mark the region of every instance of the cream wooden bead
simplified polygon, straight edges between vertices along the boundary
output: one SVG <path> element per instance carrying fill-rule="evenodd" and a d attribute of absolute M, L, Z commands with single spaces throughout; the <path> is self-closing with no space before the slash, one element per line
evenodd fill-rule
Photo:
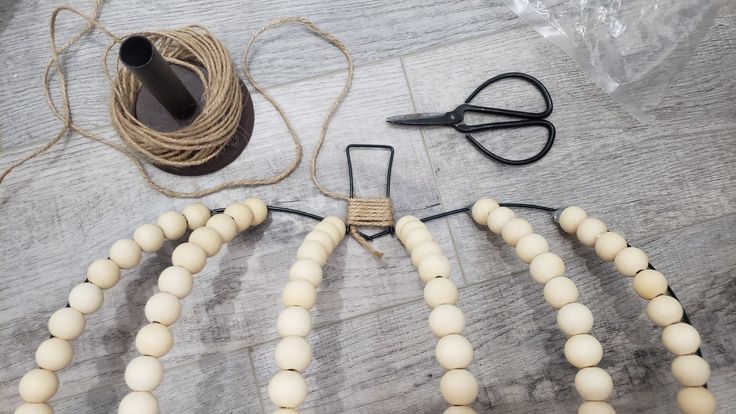
<path fill-rule="evenodd" d="M 516 254 L 523 262 L 529 264 L 536 256 L 549 251 L 549 245 L 546 239 L 542 236 L 538 234 L 533 233 L 524 236 L 519 239 L 516 245 Z"/>
<path fill-rule="evenodd" d="M 556 309 L 559 309 L 564 306 L 577 300 L 578 296 L 578 290 L 574 282 L 566 277 L 562 276 L 551 279 L 545 286 L 543 291 L 545 300 L 549 305 Z"/>
<path fill-rule="evenodd" d="M 297 336 L 289 336 L 283 338 L 276 347 L 275 352 L 275 358 L 278 368 L 282 370 L 288 370 L 303 371 L 308 367 L 311 362 L 312 356 L 312 350 L 311 346 L 303 337 Z"/>
<path fill-rule="evenodd" d="M 92 283 L 85 282 L 77 285 L 71 290 L 68 298 L 68 302 L 71 308 L 73 308 L 86 315 L 96 312 L 102 306 L 104 297 L 102 291 L 99 287 Z"/>
<path fill-rule="evenodd" d="M 498 208 L 491 210 L 486 220 L 486 223 L 490 231 L 498 235 L 502 235 L 502 229 L 508 222 L 516 217 L 515 213 L 510 209 L 506 207 L 498 207 Z"/>
<path fill-rule="evenodd" d="M 275 375 L 271 379 L 268 386 L 268 392 L 270 400 L 275 406 L 283 408 L 296 408 L 305 401 L 307 393 L 307 387 L 306 382 L 301 373 L 293 371 L 281 371 Z"/>
<path fill-rule="evenodd" d="M 157 225 L 149 224 L 145 224 L 138 227 L 134 232 L 133 239 L 143 251 L 149 253 L 157 251 L 161 248 L 165 240 L 163 232 Z"/>
<path fill-rule="evenodd" d="M 500 206 L 495 200 L 488 198 L 481 198 L 472 205 L 471 211 L 471 215 L 475 222 L 483 226 L 487 225 L 487 219 L 490 212 Z"/>
<path fill-rule="evenodd" d="M 160 323 L 150 323 L 140 329 L 135 339 L 135 345 L 138 352 L 142 355 L 151 356 L 159 358 L 167 354 L 171 349 L 173 345 L 173 335 L 168 327 Z"/>
<path fill-rule="evenodd" d="M 278 318 L 277 325 L 277 330 L 281 337 L 295 336 L 306 337 L 311 330 L 312 326 L 311 317 L 306 309 L 298 306 L 291 306 L 283 309 Z"/>
<path fill-rule="evenodd" d="M 212 228 L 208 227 L 201 227 L 194 230 L 189 237 L 189 242 L 197 245 L 203 249 L 208 257 L 212 257 L 218 253 L 223 244 L 223 240 L 220 234 Z"/>
<path fill-rule="evenodd" d="M 615 409 L 606 402 L 596 401 L 586 401 L 578 408 L 577 414 L 616 414 Z"/>
<path fill-rule="evenodd" d="M 592 313 L 588 307 L 579 303 L 569 303 L 569 304 L 562 306 L 557 313 L 557 322 L 558 326 L 566 335 L 571 336 L 588 333 L 592 330 L 594 319 Z"/>
<path fill-rule="evenodd" d="M 255 197 L 251 197 L 243 201 L 242 203 L 249 207 L 253 213 L 254 221 L 254 225 L 260 225 L 266 220 L 268 213 L 267 205 L 260 199 Z"/>
<path fill-rule="evenodd" d="M 317 294 L 315 286 L 304 280 L 292 280 L 287 283 L 282 294 L 282 302 L 285 307 L 294 306 L 299 306 L 308 310 L 312 308 L 316 301 L 316 296 Z"/>
<path fill-rule="evenodd" d="M 668 286 L 666 278 L 658 271 L 650 269 L 646 269 L 637 273 L 633 281 L 633 287 L 638 296 L 646 300 L 650 300 L 666 292 Z"/>
<path fill-rule="evenodd" d="M 405 244 L 409 233 L 417 229 L 422 229 L 427 230 L 427 226 L 419 220 L 415 220 L 417 221 L 412 221 L 405 224 L 402 228 L 401 233 L 398 233 L 399 239 L 401 242 Z"/>
<path fill-rule="evenodd" d="M 73 358 L 73 351 L 71 343 L 67 340 L 61 338 L 53 337 L 42 342 L 37 349 L 35 355 L 35 359 L 36 363 L 40 368 L 52 371 L 59 371 L 67 367 L 71 362 Z"/>
<path fill-rule="evenodd" d="M 118 409 L 118 414 L 159 414 L 159 404 L 157 399 L 153 394 L 149 392 L 134 391 L 127 394 L 120 402 Z"/>
<path fill-rule="evenodd" d="M 586 218 L 578 225 L 576 233 L 577 237 L 581 244 L 590 247 L 594 246 L 598 237 L 607 231 L 607 227 L 601 220 L 594 218 Z"/>
<path fill-rule="evenodd" d="M 579 334 L 568 338 L 564 347 L 564 354 L 569 363 L 577 368 L 582 368 L 594 366 L 598 364 L 602 358 L 603 352 L 600 342 L 594 337 L 588 334 Z"/>
<path fill-rule="evenodd" d="M 426 283 L 437 277 L 449 278 L 451 269 L 449 260 L 444 256 L 440 254 L 432 254 L 424 257 L 418 267 L 418 272 L 422 281 Z"/>
<path fill-rule="evenodd" d="M 71 340 L 79 336 L 83 331 L 86 325 L 86 321 L 84 315 L 75 309 L 71 308 L 62 308 L 53 313 L 48 322 L 48 327 L 51 335 L 62 339 Z"/>
<path fill-rule="evenodd" d="M 212 228 L 219 233 L 222 238 L 223 242 L 230 242 L 234 238 L 237 233 L 237 227 L 235 221 L 230 217 L 224 214 L 216 214 L 210 218 L 207 222 L 206 227 Z"/>
<path fill-rule="evenodd" d="M 321 266 L 312 260 L 306 259 L 298 259 L 291 267 L 289 273 L 289 280 L 306 280 L 314 286 L 316 287 L 320 285 L 323 279 L 323 272 Z"/>
<path fill-rule="evenodd" d="M 408 232 L 405 239 L 404 244 L 410 253 L 420 244 L 424 242 L 434 240 L 430 232 L 425 228 L 417 228 Z M 411 225 L 412 224 L 408 224 L 407 227 Z"/>
<path fill-rule="evenodd" d="M 53 409 L 48 404 L 44 403 L 24 403 L 15 410 L 13 414 L 53 414 Z"/>
<path fill-rule="evenodd" d="M 169 293 L 159 292 L 149 298 L 145 306 L 144 311 L 146 318 L 149 322 L 157 322 L 164 325 L 169 326 L 177 321 L 181 314 L 181 305 L 177 297 Z"/>
<path fill-rule="evenodd" d="M 710 377 L 710 367 L 707 361 L 697 355 L 682 355 L 675 358 L 672 363 L 671 370 L 673 375 L 681 385 L 685 386 L 696 387 L 702 386 L 707 383 Z"/>
<path fill-rule="evenodd" d="M 435 350 L 435 355 L 438 362 L 443 368 L 448 370 L 455 369 L 467 368 L 473 359 L 473 349 L 471 344 L 464 336 L 456 334 L 451 334 L 440 338 L 437 343 Z"/>
<path fill-rule="evenodd" d="M 675 323 L 664 328 L 662 332 L 662 340 L 665 347 L 668 351 L 678 356 L 692 354 L 698 350 L 701 344 L 701 339 L 697 329 L 686 323 Z"/>
<path fill-rule="evenodd" d="M 458 290 L 454 283 L 450 280 L 443 277 L 431 279 L 425 286 L 423 292 L 425 301 L 429 307 L 433 309 L 439 305 L 448 304 L 456 304 L 458 299 Z"/>
<path fill-rule="evenodd" d="M 438 306 L 431 311 L 429 318 L 429 325 L 431 330 L 434 335 L 440 338 L 452 334 L 461 334 L 465 326 L 465 318 L 463 313 L 458 307 L 448 304 Z"/>
<path fill-rule="evenodd" d="M 236 225 L 236 229 L 239 233 L 249 228 L 254 222 L 254 215 L 252 210 L 247 205 L 240 203 L 234 203 L 229 206 L 224 210 L 224 214 L 232 218 Z"/>
<path fill-rule="evenodd" d="M 280 408 L 272 412 L 272 414 L 299 414 L 297 410 L 286 408 Z"/>
<path fill-rule="evenodd" d="M 122 269 L 130 269 L 139 263 L 142 255 L 140 247 L 133 240 L 125 239 L 116 241 L 110 248 L 108 255 L 110 259 L 118 265 Z"/>
<path fill-rule="evenodd" d="M 305 236 L 304 241 L 315 241 L 319 243 L 324 247 L 328 254 L 331 254 L 336 246 L 333 241 L 332 237 L 327 233 L 321 230 L 313 230 Z"/>
<path fill-rule="evenodd" d="M 200 272 L 204 267 L 206 265 L 207 255 L 206 251 L 198 245 L 190 242 L 185 242 L 177 246 L 172 253 L 172 264 L 175 266 L 180 266 L 186 269 L 193 274 Z"/>
<path fill-rule="evenodd" d="M 50 399 L 57 391 L 59 383 L 57 376 L 54 372 L 44 369 L 32 369 L 25 374 L 21 379 L 18 386 L 18 392 L 23 401 L 30 403 L 43 403 Z"/>
<path fill-rule="evenodd" d="M 337 227 L 343 237 L 346 233 L 347 227 L 344 221 L 340 218 L 336 216 L 328 216 L 322 221 L 330 223 Z"/>
<path fill-rule="evenodd" d="M 618 253 L 627 247 L 627 243 L 623 236 L 614 232 L 607 232 L 600 235 L 595 242 L 595 250 L 597 255 L 602 259 L 606 261 L 613 261 Z"/>
<path fill-rule="evenodd" d="M 403 227 L 408 223 L 414 221 L 420 221 L 420 219 L 412 215 L 405 215 L 407 216 L 402 216 L 396 223 L 394 228 L 397 235 L 401 234 Z"/>
<path fill-rule="evenodd" d="M 647 254 L 640 249 L 633 247 L 629 247 L 620 251 L 615 257 L 614 262 L 615 267 L 618 272 L 626 276 L 632 277 L 642 270 L 647 269 L 649 263 Z"/>
<path fill-rule="evenodd" d="M 565 208 L 559 215 L 558 222 L 561 228 L 567 233 L 572 235 L 576 234 L 578 227 L 584 220 L 588 218 L 587 214 L 582 208 L 574 206 L 570 206 Z"/>
<path fill-rule="evenodd" d="M 530 264 L 530 273 L 534 281 L 540 284 L 545 284 L 550 280 L 556 277 L 564 275 L 565 271 L 565 264 L 559 256 L 550 252 L 546 252 L 534 257 Z"/>
<path fill-rule="evenodd" d="M 149 392 L 153 390 L 159 386 L 163 379 L 164 368 L 159 359 L 151 356 L 138 356 L 129 362 L 125 370 L 124 376 L 126 384 L 131 390 Z"/>
<path fill-rule="evenodd" d="M 183 267 L 179 266 L 170 266 L 163 270 L 159 276 L 158 281 L 158 285 L 159 291 L 172 294 L 173 295 L 180 299 L 184 298 L 191 292 L 193 285 L 193 277 L 191 272 Z"/>
<path fill-rule="evenodd" d="M 437 243 L 433 241 L 426 241 L 416 246 L 414 250 L 411 253 L 411 259 L 412 265 L 416 268 L 418 268 L 419 264 L 423 258 L 429 255 L 434 254 L 442 254 L 441 250 Z"/>
<path fill-rule="evenodd" d="M 470 404 L 476 399 L 478 392 L 478 384 L 473 374 L 466 370 L 462 369 L 453 369 L 446 372 L 443 376 L 440 383 L 440 390 L 443 397 L 450 405 L 466 405 Z"/>
<path fill-rule="evenodd" d="M 185 218 L 186 223 L 189 230 L 193 230 L 205 226 L 207 221 L 211 217 L 211 213 L 210 209 L 201 203 L 195 203 L 185 207 L 182 211 L 182 214 Z"/>
<path fill-rule="evenodd" d="M 575 386 L 578 393 L 584 400 L 591 401 L 606 401 L 610 396 L 613 389 L 613 383 L 609 374 L 604 370 L 598 367 L 589 367 L 579 370 L 575 377 Z"/>
<path fill-rule="evenodd" d="M 516 246 L 519 240 L 524 236 L 533 233 L 533 227 L 526 220 L 519 218 L 513 218 L 506 223 L 503 228 L 501 234 L 504 241 L 511 246 Z"/>
<path fill-rule="evenodd" d="M 345 233 L 340 231 L 340 230 L 337 226 L 330 222 L 322 221 L 315 226 L 312 231 L 322 231 L 328 234 L 332 238 L 333 244 L 335 247 L 341 242 L 344 237 Z"/>
<path fill-rule="evenodd" d="M 121 271 L 119 266 L 116 263 L 109 259 L 98 259 L 91 263 L 87 270 L 86 275 L 87 280 L 99 287 L 103 289 L 111 288 L 116 285 L 120 278 Z"/>
<path fill-rule="evenodd" d="M 176 240 L 183 236 L 188 227 L 187 219 L 184 215 L 174 211 L 167 211 L 160 215 L 156 223 L 161 229 L 166 239 L 171 240 Z"/>
<path fill-rule="evenodd" d="M 445 414 L 476 414 L 476 412 L 472 407 L 468 406 L 450 406 L 442 413 Z"/>
<path fill-rule="evenodd" d="M 304 241 L 300 246 L 297 251 L 297 259 L 306 259 L 311 260 L 323 267 L 326 263 L 329 255 L 327 250 L 321 243 L 314 241 Z"/>
<path fill-rule="evenodd" d="M 659 326 L 664 327 L 680 321 L 683 316 L 683 309 L 680 303 L 672 297 L 663 295 L 656 297 L 650 301 L 647 307 L 647 315 L 652 322 Z"/>
<path fill-rule="evenodd" d="M 716 406 L 716 402 L 714 397 L 710 391 L 702 387 L 685 387 L 680 390 L 677 395 L 677 401 L 678 407 L 682 410 L 683 414 L 710 414 L 715 413 Z"/>

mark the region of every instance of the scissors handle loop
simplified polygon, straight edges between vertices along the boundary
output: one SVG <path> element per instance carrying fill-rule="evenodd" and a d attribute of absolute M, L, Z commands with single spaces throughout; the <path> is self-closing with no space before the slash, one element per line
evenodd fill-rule
<path fill-rule="evenodd" d="M 539 119 L 544 118 L 550 115 L 553 109 L 553 103 L 549 92 L 543 84 L 539 80 L 532 76 L 525 73 L 517 72 L 510 72 L 501 74 L 489 79 L 476 88 L 468 97 L 463 105 L 456 109 L 462 112 L 477 112 L 529 119 Z M 509 78 L 514 78 L 522 80 L 530 84 L 538 90 L 542 96 L 545 103 L 545 109 L 540 112 L 534 112 L 520 111 L 498 108 L 486 107 L 469 104 L 482 90 L 494 83 Z"/>
<path fill-rule="evenodd" d="M 544 157 L 550 150 L 553 145 L 556 133 L 555 127 L 551 122 L 541 119 L 528 120 L 500 122 L 470 126 L 464 125 L 459 125 L 455 128 L 464 132 L 467 140 L 486 156 L 498 162 L 509 165 L 524 165 L 533 163 Z M 548 133 L 546 142 L 543 148 L 536 154 L 530 157 L 519 160 L 515 160 L 502 157 L 489 150 L 473 137 L 469 132 L 493 129 L 515 128 L 522 127 L 532 127 L 537 126 L 546 128 Z"/>

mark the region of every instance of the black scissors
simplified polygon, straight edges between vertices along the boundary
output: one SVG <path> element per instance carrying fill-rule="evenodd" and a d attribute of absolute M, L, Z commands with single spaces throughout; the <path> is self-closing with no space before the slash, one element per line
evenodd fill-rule
<path fill-rule="evenodd" d="M 392 124 L 423 126 L 450 126 L 465 134 L 466 139 L 485 155 L 492 159 L 505 164 L 514 165 L 523 165 L 532 163 L 539 160 L 547 154 L 553 145 L 556 131 L 554 125 L 545 119 L 553 111 L 553 105 L 549 92 L 539 80 L 528 74 L 516 72 L 511 72 L 498 75 L 486 81 L 471 93 L 465 101 L 451 112 L 443 113 L 420 113 L 391 117 L 385 120 Z M 474 138 L 470 133 L 498 129 L 517 128 L 521 127 L 544 127 L 548 131 L 547 140 L 543 148 L 536 155 L 520 160 L 513 160 L 502 157 L 490 151 Z M 510 78 L 515 78 L 528 82 L 540 92 L 545 102 L 545 109 L 540 112 L 528 112 L 474 105 L 470 104 L 473 98 L 484 89 L 495 82 Z M 498 115 L 514 118 L 518 118 L 521 120 L 486 123 L 474 125 L 466 125 L 463 121 L 466 112 L 473 112 Z"/>

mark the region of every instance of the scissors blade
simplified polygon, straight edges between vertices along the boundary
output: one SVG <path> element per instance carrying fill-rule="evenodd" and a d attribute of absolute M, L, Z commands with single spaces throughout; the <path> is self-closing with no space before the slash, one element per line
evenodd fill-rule
<path fill-rule="evenodd" d="M 387 122 L 402 125 L 453 125 L 456 121 L 451 117 L 451 113 L 419 113 L 415 114 L 410 114 L 391 117 L 386 119 Z"/>

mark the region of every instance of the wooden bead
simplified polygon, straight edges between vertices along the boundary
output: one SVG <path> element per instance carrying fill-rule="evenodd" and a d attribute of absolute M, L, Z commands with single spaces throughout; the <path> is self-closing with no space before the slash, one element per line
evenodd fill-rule
<path fill-rule="evenodd" d="M 183 236 L 188 227 L 187 219 L 184 215 L 174 211 L 167 211 L 160 215 L 156 223 L 161 229 L 166 239 L 171 240 L 176 240 Z"/>
<path fill-rule="evenodd" d="M 311 317 L 306 309 L 298 306 L 291 306 L 283 309 L 278 318 L 277 325 L 277 331 L 281 337 L 295 336 L 306 337 L 309 333 L 311 331 L 312 325 Z"/>
<path fill-rule="evenodd" d="M 159 358 L 167 354 L 171 349 L 173 345 L 173 335 L 168 327 L 159 323 L 151 323 L 141 328 L 135 338 L 135 345 L 138 352 L 142 355 L 151 356 Z"/>
<path fill-rule="evenodd" d="M 159 404 L 157 399 L 153 394 L 149 392 L 134 391 L 127 394 L 120 402 L 118 409 L 118 414 L 159 414 Z"/>
<path fill-rule="evenodd" d="M 268 213 L 267 205 L 260 199 L 255 197 L 251 197 L 242 202 L 250 208 L 253 214 L 254 220 L 254 225 L 260 225 L 266 220 Z"/>
<path fill-rule="evenodd" d="M 490 212 L 500 206 L 495 200 L 488 198 L 481 198 L 472 205 L 471 211 L 471 215 L 475 222 L 483 226 L 487 225 L 487 219 Z"/>
<path fill-rule="evenodd" d="M 216 214 L 207 221 L 206 226 L 213 229 L 219 233 L 224 243 L 229 242 L 234 238 L 237 233 L 237 227 L 234 220 L 230 217 L 224 214 Z"/>
<path fill-rule="evenodd" d="M 281 371 L 269 380 L 268 391 L 270 400 L 275 406 L 283 408 L 295 408 L 302 404 L 305 400 L 307 395 L 307 387 L 306 382 L 301 373 L 293 371 Z"/>
<path fill-rule="evenodd" d="M 297 259 L 306 259 L 315 262 L 321 266 L 324 266 L 326 263 L 329 255 L 327 250 L 321 243 L 314 241 L 304 241 L 300 246 L 297 251 Z"/>
<path fill-rule="evenodd" d="M 419 245 L 424 242 L 434 240 L 432 234 L 425 228 L 417 228 L 408 232 L 405 239 L 404 243 L 406 247 L 410 253 Z M 406 226 L 411 226 L 412 222 Z"/>
<path fill-rule="evenodd" d="M 398 235 L 399 239 L 402 243 L 406 244 L 406 239 L 409 233 L 417 229 L 421 229 L 428 230 L 427 226 L 419 220 L 415 220 L 417 221 L 412 221 L 407 223 L 402 227 L 402 231 Z"/>
<path fill-rule="evenodd" d="M 133 240 L 123 239 L 115 242 L 109 250 L 108 257 L 122 269 L 130 269 L 139 263 L 142 255 L 140 247 Z"/>
<path fill-rule="evenodd" d="M 443 397 L 450 405 L 466 405 L 470 404 L 476 399 L 478 392 L 478 384 L 473 374 L 466 370 L 462 369 L 453 369 L 446 372 L 443 376 L 440 383 L 440 390 Z"/>
<path fill-rule="evenodd" d="M 126 384 L 131 390 L 149 392 L 153 390 L 159 386 L 163 379 L 164 368 L 159 359 L 151 356 L 138 356 L 129 362 L 126 367 L 124 376 Z"/>
<path fill-rule="evenodd" d="M 633 281 L 633 287 L 638 296 L 646 300 L 650 300 L 666 292 L 668 286 L 666 278 L 658 271 L 650 269 L 646 269 L 637 273 Z"/>
<path fill-rule="evenodd" d="M 675 323 L 664 328 L 662 332 L 662 340 L 665 347 L 668 351 L 678 356 L 692 354 L 698 350 L 701 344 L 701 339 L 697 330 L 692 326 L 686 323 Z"/>
<path fill-rule="evenodd" d="M 437 343 L 435 351 L 435 355 L 438 362 L 444 369 L 449 370 L 454 369 L 467 368 L 473 359 L 473 349 L 471 344 L 464 336 L 456 334 L 452 334 L 440 338 Z"/>
<path fill-rule="evenodd" d="M 703 386 L 710 378 L 710 367 L 707 361 L 697 355 L 682 355 L 676 357 L 672 363 L 671 370 L 674 376 L 681 385 L 685 386 L 696 387 Z"/>
<path fill-rule="evenodd" d="M 454 283 L 450 279 L 442 277 L 432 279 L 425 285 L 423 293 L 425 301 L 429 307 L 433 309 L 439 305 L 448 304 L 456 304 L 458 299 L 458 290 Z"/>
<path fill-rule="evenodd" d="M 606 402 L 596 401 L 586 401 L 578 408 L 577 414 L 616 414 L 615 409 Z"/>
<path fill-rule="evenodd" d="M 87 270 L 86 275 L 87 280 L 94 284 L 102 289 L 110 288 L 116 285 L 120 278 L 121 273 L 120 268 L 116 263 L 109 259 L 98 259 L 91 263 Z"/>
<path fill-rule="evenodd" d="M 51 335 L 62 339 L 71 340 L 79 336 L 83 331 L 86 325 L 86 321 L 84 315 L 75 309 L 71 308 L 63 308 L 56 311 L 49 319 L 48 326 Z"/>
<path fill-rule="evenodd" d="M 526 220 L 519 218 L 513 218 L 506 223 L 503 228 L 501 234 L 504 241 L 508 244 L 515 247 L 518 242 L 523 236 L 533 233 L 533 229 L 531 225 Z"/>
<path fill-rule="evenodd" d="M 418 267 L 418 272 L 422 281 L 426 283 L 437 277 L 449 278 L 451 270 L 449 260 L 444 256 L 440 254 L 432 254 L 424 257 Z"/>
<path fill-rule="evenodd" d="M 324 247 L 328 254 L 331 254 L 336 246 L 333 241 L 332 237 L 327 233 L 321 230 L 313 230 L 305 236 L 304 241 L 315 241 L 319 243 Z"/>
<path fill-rule="evenodd" d="M 665 327 L 680 321 L 683 316 L 683 309 L 680 303 L 672 297 L 663 295 L 656 297 L 650 301 L 647 307 L 647 315 L 652 322 L 659 326 Z"/>
<path fill-rule="evenodd" d="M 225 209 L 224 214 L 232 218 L 236 225 L 236 229 L 239 233 L 249 228 L 254 222 L 254 215 L 251 209 L 247 205 L 240 203 L 234 203 L 229 206 Z"/>
<path fill-rule="evenodd" d="M 207 255 L 206 251 L 198 245 L 190 242 L 186 242 L 177 246 L 172 253 L 172 257 L 171 261 L 174 266 L 179 266 L 184 268 L 193 274 L 200 272 L 204 267 L 206 265 Z"/>
<path fill-rule="evenodd" d="M 51 371 L 59 371 L 67 367 L 71 362 L 73 358 L 73 351 L 71 343 L 67 340 L 61 338 L 53 337 L 42 342 L 37 349 L 35 356 L 36 364 L 41 368 Z"/>
<path fill-rule="evenodd" d="M 567 233 L 572 235 L 576 234 L 579 225 L 588 217 L 586 212 L 582 208 L 574 206 L 564 208 L 559 216 L 558 222 L 561 228 Z"/>
<path fill-rule="evenodd" d="M 53 409 L 48 404 L 44 403 L 24 403 L 15 410 L 13 414 L 53 414 Z"/>
<path fill-rule="evenodd" d="M 620 251 L 616 256 L 614 260 L 614 264 L 617 271 L 623 275 L 631 277 L 635 276 L 638 272 L 647 268 L 649 263 L 647 254 L 640 249 L 633 247 L 629 247 Z"/>
<path fill-rule="evenodd" d="M 498 235 L 502 235 L 502 229 L 508 222 L 516 217 L 515 213 L 510 209 L 506 207 L 498 207 L 498 208 L 491 210 L 486 220 L 486 223 L 490 231 Z"/>
<path fill-rule="evenodd" d="M 579 370 L 575 377 L 575 386 L 578 393 L 584 400 L 591 401 L 606 401 L 610 396 L 613 389 L 613 383 L 609 374 L 604 370 L 598 367 L 589 367 Z"/>
<path fill-rule="evenodd" d="M 472 407 L 468 406 L 450 406 L 442 413 L 445 414 L 476 414 L 476 412 Z"/>
<path fill-rule="evenodd" d="M 578 296 L 578 290 L 574 282 L 566 277 L 562 276 L 551 279 L 545 286 L 543 291 L 545 300 L 549 305 L 556 309 L 559 309 L 564 306 L 577 300 Z"/>
<path fill-rule="evenodd" d="M 330 222 L 322 221 L 316 225 L 313 229 L 313 231 L 322 231 L 326 233 L 331 237 L 333 242 L 333 246 L 336 247 L 341 242 L 345 235 L 345 233 L 340 231 L 340 230 L 337 226 Z"/>
<path fill-rule="evenodd" d="M 412 215 L 405 215 L 407 216 L 402 216 L 396 223 L 394 228 L 397 235 L 399 235 L 405 225 L 406 224 L 413 221 L 420 221 L 420 219 Z"/>
<path fill-rule="evenodd" d="M 564 275 L 565 271 L 565 265 L 562 259 L 556 254 L 550 252 L 545 252 L 533 258 L 530 264 L 530 273 L 534 281 L 540 284 L 545 284 L 550 280 L 556 277 Z"/>
<path fill-rule="evenodd" d="M 578 225 L 576 233 L 577 237 L 581 244 L 590 247 L 594 246 L 598 237 L 607 231 L 607 227 L 601 220 L 594 218 L 586 218 Z"/>
<path fill-rule="evenodd" d="M 297 410 L 286 408 L 280 408 L 272 412 L 272 414 L 299 414 Z"/>
<path fill-rule="evenodd" d="M 431 330 L 434 335 L 440 338 L 452 334 L 461 334 L 465 326 L 465 318 L 463 313 L 458 307 L 448 304 L 438 306 L 431 311 L 429 318 L 429 325 Z"/>
<path fill-rule="evenodd" d="M 99 287 L 92 283 L 85 282 L 77 285 L 71 290 L 68 298 L 68 302 L 71 308 L 73 308 L 86 315 L 96 312 L 102 306 L 104 298 L 102 291 Z"/>
<path fill-rule="evenodd" d="M 133 239 L 143 251 L 149 253 L 157 251 L 161 248 L 165 240 L 163 232 L 160 227 L 152 224 L 145 224 L 138 227 L 134 232 Z"/>
<path fill-rule="evenodd" d="M 549 251 L 549 245 L 546 239 L 542 236 L 538 234 L 533 233 L 524 236 L 519 239 L 516 245 L 516 254 L 523 262 L 529 264 L 536 256 Z"/>
<path fill-rule="evenodd" d="M 602 358 L 603 352 L 600 342 L 594 337 L 588 334 L 579 334 L 568 338 L 564 347 L 564 354 L 569 363 L 577 368 L 582 368 L 594 366 L 598 364 Z"/>
<path fill-rule="evenodd" d="M 146 318 L 149 322 L 157 322 L 167 326 L 171 325 L 177 321 L 181 314 L 181 305 L 177 297 L 169 293 L 159 292 L 149 298 L 145 306 L 144 311 Z"/>
<path fill-rule="evenodd" d="M 299 306 L 308 310 L 312 308 L 316 301 L 316 296 L 317 294 L 315 286 L 304 280 L 292 280 L 287 283 L 282 294 L 282 302 L 285 307 L 294 306 Z"/>
<path fill-rule="evenodd" d="M 44 369 L 32 369 L 25 374 L 21 379 L 18 386 L 18 392 L 23 401 L 30 403 L 43 403 L 47 401 L 57 392 L 59 383 L 57 376 L 54 372 Z"/>
<path fill-rule="evenodd" d="M 305 280 L 316 287 L 320 285 L 323 279 L 323 272 L 321 266 L 312 260 L 306 259 L 299 259 L 291 266 L 289 273 L 289 280 Z"/>
<path fill-rule="evenodd" d="M 558 326 L 566 335 L 571 336 L 588 333 L 592 330 L 594 319 L 592 313 L 588 307 L 579 303 L 570 303 L 561 307 L 557 314 L 557 322 Z"/>
<path fill-rule="evenodd" d="M 423 258 L 429 255 L 434 254 L 442 254 L 441 250 L 437 243 L 432 240 L 423 242 L 415 247 L 411 254 L 411 259 L 412 265 L 416 268 L 418 268 L 419 264 Z"/>
<path fill-rule="evenodd" d="M 677 395 L 677 401 L 678 407 L 682 410 L 683 414 L 710 414 L 715 413 L 716 405 L 715 397 L 713 395 L 710 391 L 702 387 L 685 387 L 680 390 Z"/>
<path fill-rule="evenodd" d="M 614 232 L 607 232 L 600 235 L 595 242 L 595 250 L 597 255 L 602 259 L 606 261 L 613 261 L 618 253 L 627 247 L 627 243 L 623 236 Z"/>
<path fill-rule="evenodd" d="M 347 227 L 345 223 L 342 219 L 338 217 L 333 215 L 334 216 L 328 216 L 322 221 L 330 223 L 337 227 L 343 237 L 346 233 Z"/>
<path fill-rule="evenodd" d="M 189 242 L 197 245 L 203 249 L 208 257 L 212 257 L 218 253 L 223 244 L 223 239 L 217 231 L 209 227 L 201 227 L 194 230 L 189 237 Z"/>
<path fill-rule="evenodd" d="M 180 266 L 170 266 L 163 270 L 159 276 L 158 281 L 158 285 L 159 291 L 172 294 L 173 295 L 180 299 L 184 298 L 191 292 L 193 285 L 193 277 L 191 272 Z"/>
<path fill-rule="evenodd" d="M 182 214 L 185 218 L 186 223 L 189 230 L 193 230 L 205 226 L 207 221 L 211 217 L 211 213 L 210 209 L 201 203 L 195 203 L 185 207 L 182 211 Z"/>
<path fill-rule="evenodd" d="M 275 352 L 275 358 L 278 368 L 282 370 L 288 370 L 303 371 L 308 367 L 311 362 L 312 356 L 312 349 L 309 343 L 303 337 L 297 336 L 289 336 L 283 338 L 276 347 Z"/>

